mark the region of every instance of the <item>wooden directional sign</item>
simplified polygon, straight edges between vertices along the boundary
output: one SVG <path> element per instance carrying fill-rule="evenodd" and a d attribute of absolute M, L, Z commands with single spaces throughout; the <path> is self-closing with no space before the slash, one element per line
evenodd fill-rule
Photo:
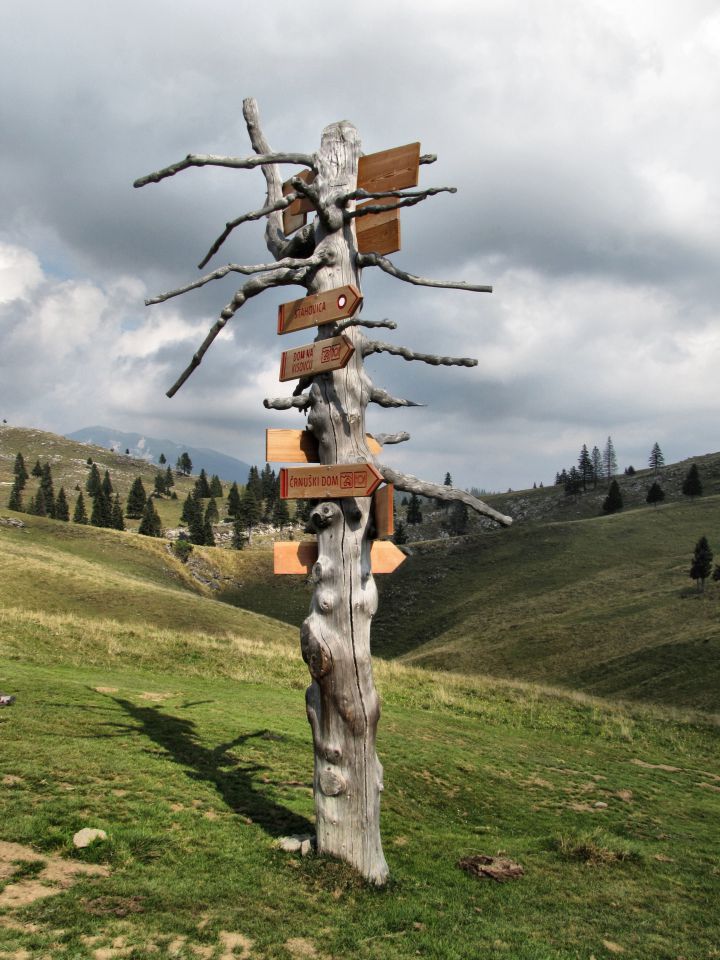
<path fill-rule="evenodd" d="M 318 546 L 316 541 L 302 541 L 298 542 L 274 542 L 274 573 L 281 575 L 309 575 L 318 556 Z M 371 562 L 371 570 L 373 574 L 391 573 L 405 561 L 406 557 L 391 541 L 378 541 L 372 541 L 370 554 Z"/>
<path fill-rule="evenodd" d="M 374 213 L 356 218 L 356 236 L 359 253 L 368 253 L 373 252 L 385 255 L 401 250 L 400 224 L 400 210 L 396 208 L 379 213 Z M 358 210 L 367 205 L 383 206 L 397 202 L 396 198 L 385 198 L 378 200 L 372 200 L 364 204 L 358 204 Z"/>
<path fill-rule="evenodd" d="M 280 473 L 280 496 L 284 499 L 361 497 L 370 496 L 383 480 L 382 476 L 371 463 L 326 465 L 307 468 L 281 468 Z"/>
<path fill-rule="evenodd" d="M 417 186 L 419 177 L 420 143 L 413 143 L 360 157 L 358 168 L 358 187 L 374 193 L 392 190 L 400 190 Z"/>
<path fill-rule="evenodd" d="M 304 345 L 282 353 L 279 380 L 285 381 L 344 368 L 355 351 L 355 347 L 347 336 L 342 335 Z"/>
<path fill-rule="evenodd" d="M 312 204 L 306 197 L 298 196 L 283 212 L 283 230 L 286 236 L 305 225 L 307 219 L 306 214 L 315 210 Z M 312 183 L 316 177 L 312 170 L 304 170 L 296 175 L 308 183 Z M 295 191 L 289 179 L 282 185 L 283 197 Z"/>
<path fill-rule="evenodd" d="M 266 462 L 295 463 L 319 463 L 319 454 L 317 438 L 308 430 L 278 429 L 266 429 Z M 369 450 L 375 457 L 381 452 L 382 446 L 371 435 L 366 434 L 366 442 Z"/>
<path fill-rule="evenodd" d="M 352 283 L 344 286 L 280 305 L 278 309 L 278 335 L 351 317 L 355 313 L 362 301 L 362 294 Z"/>
<path fill-rule="evenodd" d="M 384 540 L 394 535 L 394 484 L 387 484 L 378 488 L 373 495 L 373 506 L 377 540 Z"/>

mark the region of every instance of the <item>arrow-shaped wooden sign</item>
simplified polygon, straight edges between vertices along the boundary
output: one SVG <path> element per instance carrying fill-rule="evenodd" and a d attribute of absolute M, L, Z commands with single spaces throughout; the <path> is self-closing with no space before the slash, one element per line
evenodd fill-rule
<path fill-rule="evenodd" d="M 281 468 L 280 473 L 280 496 L 284 499 L 304 499 L 358 497 L 370 496 L 384 479 L 371 462 L 351 464 L 326 465 L 307 468 Z"/>
<path fill-rule="evenodd" d="M 274 542 L 274 573 L 280 575 L 284 574 L 295 575 L 309 575 L 318 556 L 318 546 L 316 541 L 302 541 L 298 542 Z M 370 554 L 371 564 L 371 570 L 374 575 L 378 574 L 391 573 L 403 563 L 406 557 L 391 541 L 378 541 L 372 541 Z"/>
<path fill-rule="evenodd" d="M 280 305 L 278 309 L 278 335 L 351 317 L 359 307 L 363 299 L 360 290 L 352 284 L 344 286 Z"/>
<path fill-rule="evenodd" d="M 280 429 L 266 429 L 266 462 L 295 463 L 320 463 L 317 438 L 308 430 Z M 373 456 L 379 455 L 383 447 L 368 433 L 365 440 L 370 452 Z"/>
<path fill-rule="evenodd" d="M 341 335 L 335 337 L 304 345 L 282 353 L 279 380 L 285 381 L 344 368 L 355 351 L 355 347 L 347 336 Z"/>

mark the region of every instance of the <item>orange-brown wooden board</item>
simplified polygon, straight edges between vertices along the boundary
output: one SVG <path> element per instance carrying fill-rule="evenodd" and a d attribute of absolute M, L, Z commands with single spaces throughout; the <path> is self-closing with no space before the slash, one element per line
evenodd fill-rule
<path fill-rule="evenodd" d="M 401 250 L 400 211 L 397 207 L 383 212 L 364 215 L 356 218 L 356 232 L 358 251 L 362 253 L 374 252 L 384 256 Z M 396 202 L 395 197 L 378 200 L 372 200 L 362 204 L 358 204 L 358 209 L 370 205 L 384 205 Z"/>
<path fill-rule="evenodd" d="M 348 336 L 341 335 L 297 347 L 282 353 L 281 359 L 279 380 L 283 382 L 305 376 L 309 376 L 344 368 L 356 350 Z"/>
<path fill-rule="evenodd" d="M 378 488 L 373 495 L 373 503 L 376 531 L 376 538 L 379 540 L 384 540 L 394 535 L 394 485 L 390 484 L 386 484 Z"/>
<path fill-rule="evenodd" d="M 274 573 L 280 575 L 309 575 L 318 555 L 318 546 L 316 541 L 306 541 L 294 542 L 274 542 Z M 403 563 L 406 557 L 391 541 L 383 541 L 377 540 L 372 542 L 370 554 L 371 562 L 371 570 L 374 575 L 378 574 L 391 573 Z"/>
<path fill-rule="evenodd" d="M 266 429 L 266 462 L 293 463 L 319 463 L 319 455 L 317 439 L 309 430 L 281 429 Z M 369 451 L 375 456 L 379 455 L 383 447 L 368 433 L 366 440 Z"/>
<path fill-rule="evenodd" d="M 417 186 L 419 177 L 420 142 L 397 147 L 364 156 L 359 159 L 357 186 L 370 192 L 382 192 L 392 190 L 400 190 Z"/>
<path fill-rule="evenodd" d="M 280 498 L 285 499 L 363 497 L 371 495 L 384 479 L 372 463 L 362 463 L 325 465 L 313 467 L 290 467 L 280 469 Z"/>
<path fill-rule="evenodd" d="M 363 299 L 360 290 L 352 284 L 347 285 L 319 293 L 297 300 L 281 304 L 278 309 L 278 335 L 351 317 L 357 310 Z"/>

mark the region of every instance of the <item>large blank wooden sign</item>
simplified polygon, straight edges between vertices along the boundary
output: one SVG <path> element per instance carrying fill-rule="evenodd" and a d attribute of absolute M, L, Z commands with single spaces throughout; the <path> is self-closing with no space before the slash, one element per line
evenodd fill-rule
<path fill-rule="evenodd" d="M 284 499 L 304 499 L 358 497 L 370 496 L 383 480 L 382 476 L 371 463 L 326 465 L 306 468 L 281 468 L 280 473 L 280 496 Z"/>
<path fill-rule="evenodd" d="M 266 462 L 293 463 L 319 463 L 319 452 L 317 438 L 308 430 L 280 429 L 266 429 Z M 366 442 L 369 450 L 375 457 L 381 452 L 382 446 L 371 435 L 366 434 Z"/>
<path fill-rule="evenodd" d="M 352 283 L 344 286 L 279 305 L 277 334 L 282 334 L 351 317 L 355 313 L 362 301 L 362 294 Z"/>
<path fill-rule="evenodd" d="M 344 335 L 335 337 L 307 344 L 282 353 L 279 380 L 286 381 L 306 376 L 310 376 L 343 368 L 347 364 L 355 349 L 349 338 Z"/>
<path fill-rule="evenodd" d="M 290 575 L 309 575 L 318 557 L 318 546 L 316 541 L 302 541 L 298 542 L 274 542 L 274 573 Z M 374 575 L 380 574 L 391 573 L 403 563 L 406 557 L 391 541 L 385 541 L 378 540 L 372 542 L 370 551 L 371 571 Z"/>
<path fill-rule="evenodd" d="M 359 253 L 368 253 L 373 252 L 384 255 L 396 252 L 401 249 L 400 216 L 400 210 L 396 208 L 378 213 L 367 214 L 356 218 L 356 236 Z M 391 197 L 378 200 L 372 200 L 364 204 L 358 204 L 358 209 L 370 205 L 379 205 L 383 206 L 397 202 L 396 198 Z"/>

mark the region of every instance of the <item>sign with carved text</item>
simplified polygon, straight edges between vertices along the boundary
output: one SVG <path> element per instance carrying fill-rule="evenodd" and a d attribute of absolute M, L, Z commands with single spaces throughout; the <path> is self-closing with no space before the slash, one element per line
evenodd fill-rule
<path fill-rule="evenodd" d="M 281 468 L 280 473 L 280 496 L 284 499 L 304 499 L 358 497 L 366 497 L 371 495 L 384 479 L 372 463 L 326 465 L 307 468 Z"/>
<path fill-rule="evenodd" d="M 284 381 L 290 380 L 343 368 L 356 350 L 348 337 L 344 335 L 335 337 L 307 344 L 282 353 L 279 380 Z"/>
<path fill-rule="evenodd" d="M 318 546 L 316 541 L 274 542 L 274 574 L 279 575 L 309 575 L 318 557 Z M 374 575 L 394 572 L 407 558 L 391 541 L 376 540 L 372 542 L 370 550 L 371 571 Z"/>
<path fill-rule="evenodd" d="M 362 294 L 353 284 L 350 284 L 280 305 L 278 309 L 278 334 L 283 334 L 302 329 L 352 317 L 362 302 Z"/>
<path fill-rule="evenodd" d="M 280 429 L 266 429 L 266 462 L 287 463 L 320 463 L 317 438 L 308 430 Z M 366 442 L 368 449 L 373 456 L 379 455 L 383 447 L 370 434 L 366 434 Z"/>

